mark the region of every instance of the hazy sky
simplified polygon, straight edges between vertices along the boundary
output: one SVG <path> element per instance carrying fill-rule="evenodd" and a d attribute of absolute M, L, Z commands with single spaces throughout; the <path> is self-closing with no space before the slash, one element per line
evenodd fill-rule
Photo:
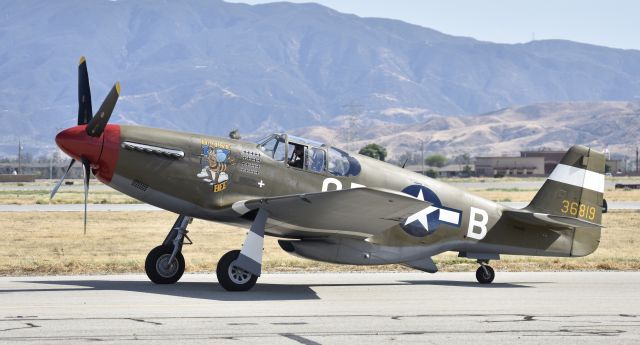
<path fill-rule="evenodd" d="M 316 2 L 344 13 L 352 13 L 362 17 L 377 17 L 398 19 L 434 29 L 452 35 L 473 37 L 477 39 L 503 43 L 519 43 L 531 41 L 535 34 L 535 39 L 565 39 L 604 46 L 628 49 L 640 49 L 640 1 L 624 0 L 560 0 L 552 1 L 530 0 L 448 0 L 444 1 L 416 0 L 328 0 L 306 1 L 293 0 L 289 2 Z M 261 0 L 226 0 L 232 2 L 239 2 L 255 4 L 273 2 Z"/>

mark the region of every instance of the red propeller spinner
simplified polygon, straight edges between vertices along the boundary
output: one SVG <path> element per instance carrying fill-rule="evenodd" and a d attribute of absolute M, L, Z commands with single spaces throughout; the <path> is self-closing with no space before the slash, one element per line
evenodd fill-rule
<path fill-rule="evenodd" d="M 63 130 L 57 134 L 55 139 L 57 144 L 60 149 L 75 160 L 88 162 L 94 175 L 101 181 L 105 183 L 110 183 L 117 161 L 119 151 L 120 139 L 120 125 L 107 125 L 99 137 L 95 137 L 89 136 L 86 132 L 87 125 L 80 125 Z"/>

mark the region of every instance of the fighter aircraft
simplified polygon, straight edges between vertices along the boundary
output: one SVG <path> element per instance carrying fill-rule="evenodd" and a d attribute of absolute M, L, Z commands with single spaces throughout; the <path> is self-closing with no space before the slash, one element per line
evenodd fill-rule
<path fill-rule="evenodd" d="M 491 283 L 496 275 L 488 263 L 504 254 L 533 256 L 576 257 L 588 255 L 598 247 L 601 229 L 601 218 L 606 209 L 604 198 L 604 154 L 582 146 L 574 146 L 566 154 L 526 208 L 515 209 L 487 200 L 428 177 L 361 155 L 345 151 L 333 146 L 285 134 L 272 134 L 257 142 L 251 142 L 159 129 L 108 123 L 120 93 L 120 87 L 117 82 L 93 117 L 86 61 L 82 56 L 79 66 L 79 105 L 77 126 L 62 130 L 56 137 L 56 144 L 72 158 L 68 171 L 77 159 L 84 166 L 85 216 L 90 173 L 103 183 L 129 196 L 179 215 L 162 243 L 150 251 L 145 261 L 145 271 L 151 281 L 160 284 L 176 283 L 186 268 L 181 250 L 187 236 L 187 228 L 193 218 L 235 224 L 249 229 L 242 249 L 228 252 L 219 259 L 216 272 L 220 285 L 228 291 L 242 291 L 252 289 L 261 273 L 264 235 L 278 236 L 281 249 L 303 258 L 339 264 L 366 265 L 400 264 L 430 273 L 438 271 L 432 256 L 449 251 L 478 262 L 476 277 L 479 283 Z M 64 179 L 64 175 L 51 192 L 52 198 Z"/>

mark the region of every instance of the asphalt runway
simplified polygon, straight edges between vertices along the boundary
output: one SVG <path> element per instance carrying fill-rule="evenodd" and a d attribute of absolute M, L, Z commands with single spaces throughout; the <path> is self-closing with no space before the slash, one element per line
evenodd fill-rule
<path fill-rule="evenodd" d="M 153 285 L 142 275 L 37 277 L 0 277 L 0 343 L 65 344 L 94 342 L 156 344 L 177 342 L 191 344 L 386 344 L 390 343 L 407 344 L 636 344 L 640 343 L 640 272 L 505 273 L 498 271 L 496 281 L 490 285 L 477 285 L 473 273 L 352 273 L 264 274 L 252 292 L 226 293 L 216 282 L 214 274 L 188 274 L 176 285 Z"/>

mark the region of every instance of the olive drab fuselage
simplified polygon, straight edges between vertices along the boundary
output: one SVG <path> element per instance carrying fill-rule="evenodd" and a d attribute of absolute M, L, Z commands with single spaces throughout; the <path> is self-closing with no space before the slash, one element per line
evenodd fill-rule
<path fill-rule="evenodd" d="M 164 130 L 120 125 L 120 148 L 114 174 L 107 184 L 122 192 L 145 202 L 173 212 L 203 219 L 248 225 L 251 219 L 234 210 L 234 204 L 242 201 L 343 189 L 366 187 L 402 192 L 425 201 L 433 206 L 409 219 L 405 219 L 381 233 L 371 234 L 362 228 L 360 236 L 369 242 L 390 246 L 422 246 L 435 248 L 439 251 L 454 250 L 462 252 L 497 252 L 508 254 L 570 256 L 573 231 L 546 229 L 531 231 L 515 229 L 511 223 L 501 217 L 505 207 L 428 177 L 361 155 L 340 151 L 359 167 L 355 174 L 331 174 L 328 162 L 332 147 L 282 135 L 271 138 L 281 138 L 287 148 L 277 156 L 257 143 Z M 300 169 L 287 164 L 291 156 L 293 144 L 305 145 L 306 151 L 325 156 L 321 169 Z M 290 238 L 318 237 L 318 232 L 308 232 L 303 228 L 268 222 L 265 234 Z M 308 217 L 323 217 L 320 209 Z"/>

